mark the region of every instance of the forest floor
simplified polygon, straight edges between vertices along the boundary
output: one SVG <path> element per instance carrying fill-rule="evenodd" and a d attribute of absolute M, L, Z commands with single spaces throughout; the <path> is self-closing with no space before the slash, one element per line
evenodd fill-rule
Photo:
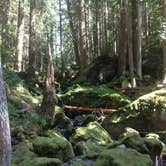
<path fill-rule="evenodd" d="M 155 87 L 147 89 L 136 90 L 136 96 L 134 91 L 129 90 L 124 92 L 117 89 L 113 89 L 110 85 L 106 84 L 100 85 L 76 85 L 69 88 L 65 93 L 57 95 L 59 106 L 55 106 L 55 114 L 54 121 L 50 128 L 50 120 L 41 114 L 40 109 L 40 104 L 42 100 L 41 90 L 38 87 L 32 92 L 24 80 L 20 78 L 18 74 L 14 72 L 6 70 L 4 74 L 6 85 L 10 118 L 12 140 L 13 154 L 12 166 L 58 166 L 63 165 L 82 166 L 86 165 L 91 166 L 108 166 L 112 165 L 125 166 L 151 166 L 155 161 L 157 156 L 165 155 L 166 132 L 166 128 L 165 124 L 166 120 L 166 88 L 162 87 Z M 109 112 L 105 112 L 105 110 L 114 110 Z"/>

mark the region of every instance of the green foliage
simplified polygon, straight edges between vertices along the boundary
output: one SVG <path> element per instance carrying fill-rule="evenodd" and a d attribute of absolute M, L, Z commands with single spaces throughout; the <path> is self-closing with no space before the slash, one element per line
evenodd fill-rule
<path fill-rule="evenodd" d="M 39 115 L 37 119 L 37 123 L 43 128 L 45 128 L 48 124 L 48 122 L 45 116 L 43 115 Z"/>

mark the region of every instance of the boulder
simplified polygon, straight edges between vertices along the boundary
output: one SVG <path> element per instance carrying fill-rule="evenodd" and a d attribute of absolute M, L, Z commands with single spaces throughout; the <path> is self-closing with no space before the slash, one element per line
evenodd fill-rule
<path fill-rule="evenodd" d="M 33 142 L 33 144 L 34 152 L 38 154 L 39 156 L 44 157 L 57 158 L 63 161 L 67 161 L 75 156 L 74 155 L 73 149 L 70 143 L 62 135 L 57 132 L 53 132 L 51 137 L 37 137 Z"/>
<path fill-rule="evenodd" d="M 86 158 L 91 159 L 97 158 L 100 153 L 105 150 L 107 146 L 97 145 L 96 144 L 91 142 L 87 142 L 81 141 L 82 142 L 78 142 L 74 147 L 75 154 L 79 156 L 82 155 Z"/>
<path fill-rule="evenodd" d="M 53 127 L 63 135 L 67 138 L 73 133 L 74 127 L 72 121 L 65 115 L 64 110 L 62 107 L 56 106 L 55 107 L 55 114 Z"/>
<path fill-rule="evenodd" d="M 153 166 L 153 163 L 149 155 L 142 154 L 133 149 L 127 148 L 113 148 L 115 149 L 111 149 L 103 151 L 98 158 L 94 165 L 95 166 Z"/>
<path fill-rule="evenodd" d="M 17 166 L 23 161 L 27 161 L 27 160 L 29 161 L 38 156 L 30 149 L 32 149 L 31 144 L 29 145 L 25 143 L 21 143 L 15 146 L 13 146 L 12 162 L 12 166 Z"/>
<path fill-rule="evenodd" d="M 31 166 L 29 165 L 34 166 L 62 166 L 63 164 L 61 163 L 63 162 L 58 159 L 54 158 L 41 157 L 37 157 L 33 159 L 28 161 L 28 160 L 25 161 L 21 163 L 21 166 Z"/>
<path fill-rule="evenodd" d="M 60 96 L 61 99 L 65 105 L 78 106 L 84 107 L 99 108 L 106 108 L 117 109 L 117 108 L 125 106 L 131 102 L 129 98 L 130 97 L 128 97 L 122 93 L 116 90 L 111 89 L 110 87 L 106 85 L 94 86 L 84 86 L 76 85 L 76 86 L 71 88 L 64 94 Z"/>
<path fill-rule="evenodd" d="M 160 156 L 163 150 L 164 143 L 163 143 L 158 139 L 159 137 L 160 136 L 156 137 L 156 134 L 148 134 L 144 139 L 146 145 L 150 153 L 148 154 L 150 154 L 152 159 L 155 161 L 156 156 Z"/>
<path fill-rule="evenodd" d="M 141 153 L 148 154 L 149 152 L 149 151 L 145 144 L 144 140 L 139 134 L 139 132 L 131 128 L 126 128 L 126 132 L 123 133 L 122 136 L 120 136 L 121 143 L 125 145 L 126 145 L 126 147 L 134 149 Z"/>
<path fill-rule="evenodd" d="M 112 143 L 113 142 L 108 132 L 103 128 L 101 126 L 98 122 L 94 121 L 96 122 L 91 122 L 85 127 L 78 127 L 75 132 L 70 139 L 73 144 L 74 142 L 74 144 L 81 141 L 88 141 L 88 140 L 99 145 L 105 145 L 109 143 Z"/>

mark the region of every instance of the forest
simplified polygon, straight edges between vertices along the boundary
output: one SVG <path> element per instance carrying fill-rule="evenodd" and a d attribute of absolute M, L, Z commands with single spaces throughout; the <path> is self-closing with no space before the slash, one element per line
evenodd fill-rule
<path fill-rule="evenodd" d="M 166 0 L 0 0 L 0 7 L 0 131 L 0 166 L 166 166 Z"/>

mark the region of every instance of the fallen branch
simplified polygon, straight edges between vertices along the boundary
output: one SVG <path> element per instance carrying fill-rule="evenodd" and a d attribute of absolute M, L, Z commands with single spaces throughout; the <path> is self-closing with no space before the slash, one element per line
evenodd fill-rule
<path fill-rule="evenodd" d="M 64 105 L 64 108 L 69 110 L 78 111 L 92 112 L 96 112 L 111 113 L 116 111 L 118 110 L 113 109 L 99 108 L 94 108 L 82 107 L 74 106 Z"/>

